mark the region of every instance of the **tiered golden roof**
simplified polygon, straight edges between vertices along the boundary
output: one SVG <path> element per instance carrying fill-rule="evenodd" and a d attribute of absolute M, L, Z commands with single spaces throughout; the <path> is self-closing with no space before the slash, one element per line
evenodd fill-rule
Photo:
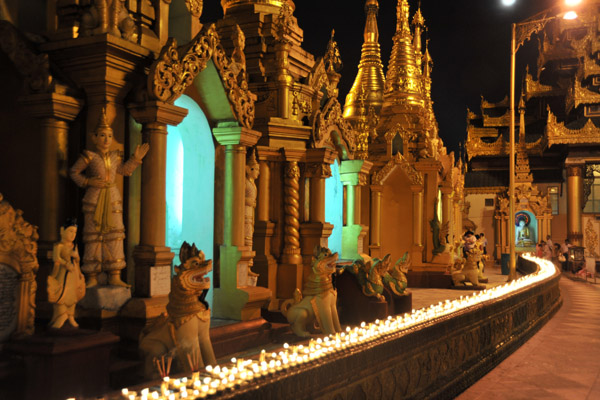
<path fill-rule="evenodd" d="M 372 107 L 376 113 L 380 112 L 383 101 L 383 91 L 385 80 L 381 58 L 377 20 L 379 5 L 377 0 L 367 0 L 365 5 L 366 21 L 364 32 L 364 41 L 361 52 L 361 59 L 358 68 L 358 72 L 353 85 L 346 98 L 344 109 L 344 117 L 352 122 L 365 117 Z"/>

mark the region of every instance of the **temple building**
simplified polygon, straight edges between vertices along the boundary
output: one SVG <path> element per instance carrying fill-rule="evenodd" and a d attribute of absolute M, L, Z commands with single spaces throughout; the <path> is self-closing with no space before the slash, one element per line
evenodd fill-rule
<path fill-rule="evenodd" d="M 522 343 L 560 307 L 559 275 L 548 271 L 539 293 L 523 285 L 518 300 L 506 293 L 437 304 L 438 309 L 412 311 L 409 287 L 449 288 L 465 263 L 478 275 L 479 261 L 466 261 L 460 246 L 465 227 L 485 232 L 498 259 L 507 252 L 506 234 L 513 224 L 506 211 L 507 103 L 482 102 L 481 116 L 470 113 L 466 160 L 448 151 L 441 138 L 431 96 L 433 60 L 425 37 L 427 15 L 406 0 L 397 0 L 394 37 L 380 38 L 378 24 L 379 0 L 364 0 L 364 40 L 353 86 L 347 95 L 338 89 L 342 60 L 335 31 L 323 38 L 323 53 L 313 55 L 303 48 L 305 22 L 295 18 L 297 8 L 310 6 L 289 0 L 221 0 L 223 19 L 201 24 L 202 0 L 47 0 L 47 7 L 28 7 L 15 0 L 0 0 L 0 119 L 0 303 L 10 311 L 0 321 L 0 379 L 41 380 L 45 385 L 25 385 L 29 398 L 65 398 L 71 386 L 89 397 L 143 382 L 141 363 L 164 376 L 164 357 L 189 356 L 182 365 L 199 374 L 198 353 L 180 351 L 192 336 L 195 348 L 239 371 L 248 366 L 231 356 L 272 342 L 276 335 L 292 337 L 284 352 L 294 355 L 294 364 L 276 365 L 277 352 L 253 354 L 262 369 L 246 375 L 251 385 L 221 381 L 211 394 L 251 397 L 255 389 L 276 398 L 310 397 L 313 382 L 323 385 L 322 397 L 361 398 L 379 389 L 383 397 L 452 397 Z M 526 220 L 519 236 L 525 249 L 546 234 L 588 246 L 600 232 L 594 214 L 600 206 L 596 124 L 598 76 L 595 13 L 574 22 L 551 21 L 542 35 L 538 65 L 527 76 L 519 107 L 517 175 L 520 215 Z M 384 307 L 386 311 L 352 330 L 336 315 L 344 293 L 335 286 L 358 265 L 371 265 L 367 281 L 381 291 L 369 297 L 357 283 L 353 293 L 370 306 Z M 366 377 L 350 384 L 333 378 L 345 367 Z M 68 334 L 48 327 L 59 313 L 71 328 Z M 387 65 L 382 61 L 380 42 L 393 41 Z M 265 378 L 256 385 L 254 379 L 285 373 L 285 385 Z M 313 335 L 297 335 L 296 321 L 304 322 Z M 64 305 L 64 293 L 81 296 L 80 303 Z M 408 308 L 388 312 L 395 300 Z M 515 314 L 515 300 L 530 311 Z M 384 291 L 384 280 L 403 292 Z M 293 322 L 290 309 L 304 305 Z M 192 334 L 180 328 L 193 320 Z M 51 362 L 63 356 L 61 369 Z M 478 307 L 487 301 L 495 307 Z"/>
<path fill-rule="evenodd" d="M 467 111 L 468 135 L 465 148 L 468 171 L 465 176 L 465 200 L 470 206 L 468 217 L 476 226 L 476 231 L 485 232 L 490 244 L 487 248 L 494 249 L 496 259 L 507 259 L 509 251 L 508 229 L 516 229 L 517 251 L 532 250 L 536 244 L 550 236 L 555 243 L 561 243 L 568 238 L 571 244 L 585 247 L 585 256 L 597 258 L 600 251 L 598 240 L 600 226 L 595 216 L 599 213 L 598 153 L 600 141 L 598 116 L 595 110 L 599 107 L 598 82 L 600 78 L 596 49 L 599 43 L 597 26 L 598 17 L 593 5 L 585 6 L 574 21 L 551 17 L 552 10 L 537 16 L 536 20 L 543 20 L 538 33 L 532 39 L 537 45 L 537 58 L 527 66 L 516 106 L 515 131 L 516 154 L 515 203 L 515 217 L 508 216 L 508 173 L 510 110 L 508 98 L 494 104 L 482 98 L 480 112 Z M 520 225 L 525 225 L 526 229 L 519 239 Z"/>

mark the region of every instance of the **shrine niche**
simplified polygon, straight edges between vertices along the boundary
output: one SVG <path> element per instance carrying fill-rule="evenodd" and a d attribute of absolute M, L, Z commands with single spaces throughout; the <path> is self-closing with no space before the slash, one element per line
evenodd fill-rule
<path fill-rule="evenodd" d="M 11 336 L 15 337 L 33 334 L 34 328 L 36 283 L 35 276 L 38 269 L 37 252 L 37 242 L 38 238 L 37 227 L 30 224 L 23 219 L 21 210 L 15 210 L 3 197 L 0 192 L 0 343 Z"/>
<path fill-rule="evenodd" d="M 423 232 L 421 226 L 422 212 L 421 203 L 423 179 L 421 173 L 414 169 L 401 153 L 397 153 L 391 160 L 372 177 L 372 185 L 381 188 L 374 200 L 379 202 L 381 216 L 380 221 L 380 234 L 378 235 L 380 247 L 379 253 L 374 255 L 391 254 L 395 257 L 412 249 L 414 245 L 421 245 Z M 420 253 L 415 259 L 421 260 Z M 414 210 L 415 204 L 419 206 Z M 376 225 L 372 230 L 378 229 Z"/>
<path fill-rule="evenodd" d="M 508 240 L 509 234 L 509 229 L 515 229 L 515 244 L 517 252 L 534 251 L 536 243 L 544 239 L 547 235 L 551 235 L 551 230 L 552 210 L 547 195 L 542 195 L 537 189 L 536 185 L 526 184 L 522 184 L 515 187 L 515 215 L 509 218 L 509 201 L 507 193 L 499 194 L 495 212 L 496 232 L 500 233 L 496 245 L 498 250 L 497 254 L 508 254 L 510 245 Z"/>

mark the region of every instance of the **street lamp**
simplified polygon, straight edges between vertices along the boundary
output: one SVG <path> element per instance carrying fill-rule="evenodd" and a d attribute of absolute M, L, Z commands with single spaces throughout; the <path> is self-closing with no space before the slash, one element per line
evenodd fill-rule
<path fill-rule="evenodd" d="M 516 52 L 533 34 L 541 31 L 549 21 L 560 18 L 569 19 L 574 19 L 578 17 L 575 11 L 569 11 L 558 15 L 548 16 L 551 12 L 545 11 L 523 21 L 512 24 L 511 57 L 510 86 L 510 151 L 509 174 L 509 246 L 510 251 L 509 268 L 509 281 L 516 279 L 515 229 L 514 227 L 515 205 L 515 116 L 515 66 Z M 572 7 L 580 4 L 582 0 L 565 0 L 565 6 Z"/>

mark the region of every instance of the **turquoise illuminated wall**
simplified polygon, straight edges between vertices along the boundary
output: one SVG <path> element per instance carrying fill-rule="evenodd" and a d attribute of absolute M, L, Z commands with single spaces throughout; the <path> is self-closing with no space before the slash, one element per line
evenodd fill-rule
<path fill-rule="evenodd" d="M 213 259 L 214 223 L 214 196 L 215 150 L 212 135 L 207 119 L 197 103 L 187 96 L 183 95 L 175 102 L 175 105 L 188 109 L 189 113 L 180 125 L 174 127 L 168 125 L 167 146 L 167 163 L 166 200 L 167 204 L 166 223 L 166 243 L 176 255 L 173 263 L 178 266 L 179 262 L 178 254 L 182 242 L 196 243 L 197 247 L 203 251 L 207 259 Z M 212 289 L 206 299 L 212 304 Z"/>
<path fill-rule="evenodd" d="M 340 177 L 338 161 L 336 159 L 331 166 L 332 176 L 326 179 L 326 191 L 325 214 L 325 220 L 334 225 L 333 231 L 328 241 L 329 248 L 333 252 L 338 252 L 341 256 L 342 246 L 343 209 L 343 186 Z"/>

